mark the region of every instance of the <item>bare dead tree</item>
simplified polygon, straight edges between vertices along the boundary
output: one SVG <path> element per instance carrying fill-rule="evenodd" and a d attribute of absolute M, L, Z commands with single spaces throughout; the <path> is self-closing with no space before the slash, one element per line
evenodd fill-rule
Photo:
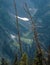
<path fill-rule="evenodd" d="M 32 30 L 34 34 L 33 37 L 36 43 L 37 51 L 38 51 L 38 55 L 39 59 L 42 59 L 40 60 L 41 64 L 39 65 L 43 65 L 42 58 L 42 53 L 40 45 L 40 42 L 38 36 L 38 32 L 37 32 L 35 24 L 32 16 L 26 3 L 25 2 L 24 9 L 25 11 L 28 15 L 32 24 Z"/>
<path fill-rule="evenodd" d="M 33 37 L 36 43 L 36 46 L 39 52 L 41 52 L 40 42 L 38 36 L 38 32 L 37 32 L 35 24 L 32 16 L 30 12 L 29 11 L 27 4 L 25 2 L 25 8 L 24 9 L 29 16 L 30 20 L 32 24 L 32 30 L 34 34 Z"/>
<path fill-rule="evenodd" d="M 40 46 L 41 44 L 46 51 L 48 55 L 48 59 L 50 59 L 49 56 L 50 58 L 50 51 L 49 53 L 47 48 L 45 48 L 45 47 L 40 41 L 38 37 L 38 33 L 36 27 L 36 25 L 35 24 L 32 16 L 26 3 L 25 4 L 24 9 L 25 11 L 28 15 L 32 24 L 32 30 L 34 34 L 33 37 L 36 43 L 36 45 L 38 53 L 39 59 L 41 57 L 41 65 L 44 63 L 42 62 L 45 62 L 45 65 L 47 65 L 47 63 L 48 62 L 44 61 L 42 61 L 43 59 L 42 51 Z M 50 61 L 48 61 L 49 64 L 50 62 Z"/>
<path fill-rule="evenodd" d="M 16 4 L 15 0 L 14 1 L 14 5 L 16 17 L 16 22 L 17 28 L 18 36 L 18 40 L 20 48 L 20 51 L 22 57 L 22 46 L 20 37 L 20 33 L 19 26 L 18 19 L 17 15 L 18 17 L 17 11 Z"/>

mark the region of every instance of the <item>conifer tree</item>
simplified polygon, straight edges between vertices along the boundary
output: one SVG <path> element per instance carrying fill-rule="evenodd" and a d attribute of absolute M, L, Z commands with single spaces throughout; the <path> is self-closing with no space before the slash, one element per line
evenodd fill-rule
<path fill-rule="evenodd" d="M 40 53 L 39 55 L 38 52 L 36 52 L 35 57 L 33 61 L 33 64 L 31 65 L 43 65 L 41 60 L 42 60 Z"/>
<path fill-rule="evenodd" d="M 28 57 L 26 53 L 24 53 L 21 58 L 20 63 L 20 65 L 28 65 Z"/>

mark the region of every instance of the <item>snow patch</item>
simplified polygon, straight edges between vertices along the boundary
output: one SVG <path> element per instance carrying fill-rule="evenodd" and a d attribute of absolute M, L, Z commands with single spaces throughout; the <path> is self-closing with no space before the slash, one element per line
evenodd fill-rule
<path fill-rule="evenodd" d="M 12 39 L 16 38 L 15 35 L 11 34 L 10 35 Z"/>

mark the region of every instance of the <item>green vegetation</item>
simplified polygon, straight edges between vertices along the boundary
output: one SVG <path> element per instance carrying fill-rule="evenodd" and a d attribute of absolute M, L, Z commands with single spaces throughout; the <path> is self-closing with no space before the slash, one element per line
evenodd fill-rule
<path fill-rule="evenodd" d="M 28 58 L 26 53 L 24 53 L 21 58 L 20 63 L 20 65 L 28 65 Z"/>

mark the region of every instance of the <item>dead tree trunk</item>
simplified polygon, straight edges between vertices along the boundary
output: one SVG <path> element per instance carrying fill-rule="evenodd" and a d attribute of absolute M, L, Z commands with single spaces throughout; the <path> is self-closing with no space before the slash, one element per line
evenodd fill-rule
<path fill-rule="evenodd" d="M 34 34 L 33 36 L 36 43 L 37 50 L 38 52 L 38 56 L 40 63 L 40 65 L 43 65 L 42 60 L 42 53 L 40 45 L 40 42 L 38 38 L 38 34 L 36 28 L 34 21 L 29 11 L 27 4 L 25 2 L 25 6 L 24 9 L 28 15 L 32 24 L 32 30 Z"/>
<path fill-rule="evenodd" d="M 17 26 L 18 38 L 20 49 L 21 57 L 22 55 L 22 46 L 20 38 L 20 34 L 19 25 L 18 21 L 17 12 L 16 4 L 15 0 L 14 1 L 14 5 L 16 17 L 16 22 Z"/>

